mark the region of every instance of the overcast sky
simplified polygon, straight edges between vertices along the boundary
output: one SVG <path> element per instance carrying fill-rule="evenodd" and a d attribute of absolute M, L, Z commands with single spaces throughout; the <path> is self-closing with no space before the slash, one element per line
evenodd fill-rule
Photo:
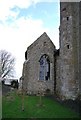
<path fill-rule="evenodd" d="M 16 59 L 16 64 L 15 68 L 16 68 L 17 77 L 21 77 L 22 73 L 22 69 L 23 63 L 25 59 L 24 56 L 26 50 L 28 46 L 40 36 L 44 32 L 46 32 L 56 46 L 56 48 L 59 48 L 59 32 L 60 16 L 59 11 L 60 13 L 60 7 L 59 2 L 54 2 L 54 0 L 0 0 L 0 50 L 3 49 L 4 49 L 12 53 L 13 57 L 14 55 Z"/>

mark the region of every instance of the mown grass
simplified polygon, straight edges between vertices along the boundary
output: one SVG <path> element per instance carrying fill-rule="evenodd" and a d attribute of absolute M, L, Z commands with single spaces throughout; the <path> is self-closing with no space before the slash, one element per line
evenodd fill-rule
<path fill-rule="evenodd" d="M 15 94 L 17 93 L 13 94 L 15 93 L 11 94 L 7 96 L 3 96 L 2 107 L 3 108 L 2 111 L 2 117 L 5 118 L 79 118 L 79 115 L 75 112 L 70 109 L 65 107 L 61 105 L 57 102 L 48 98 L 44 97 L 42 97 L 42 106 L 39 106 L 39 96 L 24 96 L 24 101 L 23 99 L 24 103 L 23 101 L 24 105 L 24 111 L 22 111 L 22 96 L 20 95 Z"/>
<path fill-rule="evenodd" d="M 0 120 L 2 117 L 2 84 L 0 82 Z"/>

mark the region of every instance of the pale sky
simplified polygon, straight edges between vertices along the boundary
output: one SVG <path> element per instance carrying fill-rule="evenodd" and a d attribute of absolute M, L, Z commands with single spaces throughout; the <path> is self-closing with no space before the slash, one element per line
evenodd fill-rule
<path fill-rule="evenodd" d="M 59 46 L 59 33 L 60 17 L 60 13 L 59 15 L 60 10 L 60 6 L 58 0 L 56 2 L 53 0 L 0 0 L 0 50 L 4 49 L 12 53 L 12 54 L 16 59 L 16 67 L 15 65 L 17 76 L 16 76 L 17 78 L 21 77 L 22 73 L 22 67 L 25 60 L 25 51 L 26 51 L 28 46 L 32 44 L 35 40 L 43 34 L 43 32 L 46 32 L 55 45 L 58 50 Z"/>

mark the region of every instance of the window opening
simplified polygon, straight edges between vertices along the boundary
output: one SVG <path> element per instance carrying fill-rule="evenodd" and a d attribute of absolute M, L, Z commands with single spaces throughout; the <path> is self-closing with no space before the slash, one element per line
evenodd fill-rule
<path fill-rule="evenodd" d="M 67 22 L 69 19 L 69 17 L 67 17 Z"/>
<path fill-rule="evenodd" d="M 44 46 L 46 46 L 46 42 L 44 42 Z"/>
<path fill-rule="evenodd" d="M 66 9 L 67 8 L 63 8 L 62 11 L 65 11 Z"/>
<path fill-rule="evenodd" d="M 47 55 L 43 55 L 40 59 L 39 63 L 40 61 L 40 69 L 39 76 L 39 80 L 49 80 L 50 78 L 50 63 L 49 59 Z"/>
<path fill-rule="evenodd" d="M 67 45 L 68 50 L 69 49 L 69 45 Z"/>

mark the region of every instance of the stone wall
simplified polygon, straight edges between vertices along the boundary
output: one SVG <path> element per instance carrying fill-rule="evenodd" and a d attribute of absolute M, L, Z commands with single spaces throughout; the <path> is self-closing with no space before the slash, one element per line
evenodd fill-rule
<path fill-rule="evenodd" d="M 47 91 L 45 90 L 49 89 L 52 95 L 54 92 L 54 51 L 55 47 L 51 40 L 50 39 L 45 32 L 44 34 L 39 37 L 33 44 L 28 47 L 27 52 L 27 59 L 24 64 L 23 71 L 23 79 L 24 77 L 23 83 L 26 90 L 27 88 L 27 93 L 33 94 L 37 94 L 41 88 L 42 91 Z M 39 77 L 40 65 L 39 61 L 42 55 L 44 55 L 44 54 L 48 55 L 50 60 L 50 79 L 46 81 L 44 80 L 39 80 Z"/>
<path fill-rule="evenodd" d="M 61 83 L 60 85 L 61 89 L 60 94 L 63 99 L 75 99 L 77 97 L 78 93 L 78 67 L 79 69 L 78 62 L 78 39 L 79 41 L 78 37 L 79 33 L 78 35 L 78 20 L 79 16 L 78 11 L 79 13 L 78 8 L 78 3 L 74 4 L 76 3 L 67 2 L 69 3 L 64 3 L 62 2 L 60 6 L 60 16 L 61 14 L 60 21 L 60 79 Z"/>
<path fill-rule="evenodd" d="M 60 57 L 58 52 L 55 56 L 56 62 L 56 94 L 59 98 L 60 94 L 61 87 L 60 74 Z"/>
<path fill-rule="evenodd" d="M 79 2 L 61 2 L 60 5 L 60 26 L 59 37 L 60 49 L 58 50 L 56 50 L 54 45 L 46 33 L 42 34 L 35 42 L 30 45 L 25 53 L 25 57 L 26 59 L 23 65 L 23 72 L 22 76 L 23 80 L 23 87 L 26 92 L 32 94 L 36 94 L 40 91 L 46 91 L 48 88 L 51 92 L 51 94 L 57 93 L 56 94 L 62 99 L 76 99 L 81 92 L 81 18 L 81 12 L 80 14 L 81 8 L 81 1 L 79 5 Z M 45 54 L 48 56 L 49 56 L 50 62 L 50 78 L 48 81 L 44 80 L 39 80 L 40 63 L 39 62 L 40 58 Z"/>
<path fill-rule="evenodd" d="M 2 95 L 7 95 L 11 90 L 11 86 L 9 85 L 2 84 Z"/>
<path fill-rule="evenodd" d="M 81 96 L 81 1 L 79 4 L 79 90 Z"/>

